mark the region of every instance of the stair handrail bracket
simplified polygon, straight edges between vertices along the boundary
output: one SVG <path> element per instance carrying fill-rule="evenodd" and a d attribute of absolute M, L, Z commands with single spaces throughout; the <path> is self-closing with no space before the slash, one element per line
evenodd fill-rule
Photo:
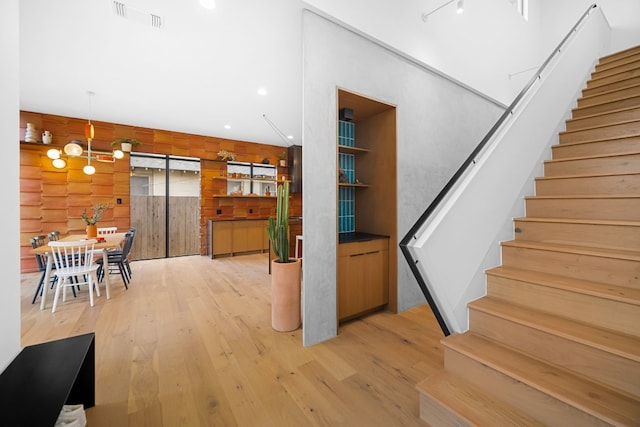
<path fill-rule="evenodd" d="M 486 295 L 485 270 L 500 263 L 500 242 L 513 238 L 513 218 L 524 214 L 524 197 L 533 193 L 534 177 L 541 175 L 543 161 L 550 157 L 550 146 L 557 143 L 558 135 L 598 59 L 609 48 L 610 28 L 601 10 L 594 3 L 586 11 L 466 160 L 400 243 L 401 250 L 445 335 L 465 332 L 468 328 L 468 302 Z"/>

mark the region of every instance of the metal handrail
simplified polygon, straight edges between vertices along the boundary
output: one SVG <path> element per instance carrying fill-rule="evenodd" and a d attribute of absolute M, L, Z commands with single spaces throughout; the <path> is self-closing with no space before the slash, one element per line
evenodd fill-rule
<path fill-rule="evenodd" d="M 417 267 L 418 261 L 412 258 L 407 245 L 413 240 L 417 238 L 416 234 L 434 212 L 440 203 L 444 200 L 460 179 L 475 162 L 478 155 L 512 114 L 515 109 L 554 58 L 559 54 L 564 46 L 580 25 L 597 5 L 595 3 L 590 5 L 581 17 L 540 67 L 534 75 L 485 136 L 439 193 L 401 241 L 399 245 L 404 256 L 443 332 L 447 337 L 451 333 L 427 286 L 425 281 Z"/>

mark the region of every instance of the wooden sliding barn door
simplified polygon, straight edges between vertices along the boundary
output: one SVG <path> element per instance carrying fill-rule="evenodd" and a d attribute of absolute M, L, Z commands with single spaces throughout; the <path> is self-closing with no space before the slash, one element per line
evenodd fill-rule
<path fill-rule="evenodd" d="M 131 225 L 138 229 L 132 250 L 132 259 L 145 259 L 160 258 L 200 254 L 199 222 L 200 214 L 200 164 L 199 159 L 131 153 L 131 198 L 130 205 Z"/>

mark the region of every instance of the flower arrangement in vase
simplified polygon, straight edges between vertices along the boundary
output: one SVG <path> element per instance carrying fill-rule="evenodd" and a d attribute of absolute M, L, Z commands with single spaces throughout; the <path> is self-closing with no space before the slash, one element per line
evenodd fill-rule
<path fill-rule="evenodd" d="M 84 207 L 81 217 L 87 226 L 86 230 L 87 232 L 87 238 L 93 238 L 97 237 L 97 224 L 101 219 L 105 211 L 109 209 L 111 206 L 107 204 L 103 204 L 99 203 L 92 208 L 93 212 L 91 216 L 88 216 L 86 207 L 85 209 Z"/>

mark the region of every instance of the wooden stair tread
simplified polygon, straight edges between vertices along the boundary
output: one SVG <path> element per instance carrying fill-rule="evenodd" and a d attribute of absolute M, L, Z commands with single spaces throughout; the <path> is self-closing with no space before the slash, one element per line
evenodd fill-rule
<path fill-rule="evenodd" d="M 582 100 L 588 100 L 592 98 L 607 95 L 618 93 L 624 93 L 630 89 L 635 88 L 640 86 L 640 84 L 636 84 L 632 85 L 628 86 L 630 87 L 621 88 L 623 89 L 618 88 L 596 94 L 584 96 L 578 98 L 578 102 Z M 621 97 L 624 98 L 626 97 Z"/>
<path fill-rule="evenodd" d="M 592 415 L 606 422 L 616 425 L 640 425 L 640 401 L 625 393 L 620 392 L 573 374 L 569 371 L 528 356 L 471 332 L 451 335 L 442 340 L 443 345 L 524 384 Z"/>
<path fill-rule="evenodd" d="M 640 290 L 628 287 L 577 279 L 543 272 L 501 266 L 490 269 L 486 271 L 486 275 L 491 275 L 529 282 L 544 286 L 571 291 L 625 303 L 633 305 L 640 306 Z"/>
<path fill-rule="evenodd" d="M 640 119 L 636 119 L 632 120 L 624 120 L 619 122 L 603 124 L 602 125 L 590 126 L 578 129 L 568 130 L 563 130 L 557 133 L 561 136 L 566 135 L 570 135 L 576 133 L 582 133 L 587 132 L 592 130 L 608 128 L 632 123 L 636 123 L 640 122 Z"/>
<path fill-rule="evenodd" d="M 616 173 L 586 174 L 561 175 L 555 176 L 540 176 L 535 178 L 535 180 L 549 180 L 566 179 L 585 178 L 589 178 L 593 177 L 596 178 L 600 177 L 617 176 L 633 176 L 638 174 L 626 172 L 622 173 Z"/>
<path fill-rule="evenodd" d="M 593 347 L 640 363 L 640 339 L 607 329 L 599 328 L 558 316 L 530 309 L 526 307 L 511 303 L 507 303 L 498 299 L 488 296 L 468 303 L 469 308 L 518 323 L 542 331 Z"/>
<path fill-rule="evenodd" d="M 601 75 L 593 76 L 587 84 L 587 86 L 583 89 L 594 89 L 603 88 L 613 83 L 621 82 L 627 80 L 632 79 L 640 74 L 639 70 L 621 70 L 616 73 L 612 73 L 605 75 Z"/>
<path fill-rule="evenodd" d="M 603 194 L 599 195 L 587 194 L 583 195 L 579 194 L 577 195 L 543 195 L 525 196 L 525 200 L 560 200 L 565 199 L 569 200 L 586 199 L 635 199 L 640 197 L 640 194 Z"/>
<path fill-rule="evenodd" d="M 597 256 L 601 257 L 621 259 L 640 262 L 640 250 L 638 251 L 592 247 L 545 242 L 540 242 L 524 240 L 511 240 L 501 242 L 502 246 L 518 247 L 558 252 L 569 253 L 580 255 Z"/>
<path fill-rule="evenodd" d="M 602 56 L 599 60 L 599 63 L 607 63 L 631 56 L 635 55 L 636 53 L 640 52 L 640 46 L 633 46 L 628 48 Z"/>
<path fill-rule="evenodd" d="M 605 124 L 601 124 L 590 126 L 583 127 L 576 129 L 560 131 L 559 134 L 562 135 L 569 135 L 574 133 L 578 133 L 593 130 L 610 127 L 632 123 L 640 122 L 640 119 L 634 118 L 635 119 L 630 119 L 613 121 L 613 120 Z M 582 121 L 585 117 L 581 117 L 571 120 L 575 121 Z M 634 109 L 638 109 L 638 106 L 635 106 Z M 602 113 L 605 114 L 609 114 L 612 112 Z"/>
<path fill-rule="evenodd" d="M 584 224 L 603 225 L 629 226 L 632 227 L 640 227 L 640 221 L 618 220 L 583 219 L 557 218 L 535 217 L 518 217 L 513 219 L 514 221 L 531 222 L 558 223 Z"/>
<path fill-rule="evenodd" d="M 609 99 L 603 100 L 600 102 L 595 102 L 592 104 L 586 105 L 582 105 L 572 108 L 572 116 L 575 116 L 575 112 L 579 112 L 583 110 L 587 110 L 597 108 L 603 108 L 608 105 L 614 105 L 624 103 L 631 105 L 637 105 L 640 101 L 640 95 L 631 95 L 622 97 L 611 100 Z M 590 95 L 591 97 L 595 97 L 597 95 Z"/>
<path fill-rule="evenodd" d="M 514 425 L 539 426 L 544 425 L 528 415 L 506 403 L 497 399 L 456 375 L 443 370 L 430 376 L 416 385 L 417 390 L 435 400 L 471 425 L 486 426 Z"/>
<path fill-rule="evenodd" d="M 640 108 L 640 104 L 636 106 L 630 106 L 611 110 L 604 112 L 595 113 L 579 117 L 568 119 L 567 122 L 582 121 L 613 114 L 627 111 L 632 110 L 636 110 Z M 633 121 L 632 119 L 627 121 Z M 617 123 L 616 121 L 612 123 Z M 598 125 L 594 127 L 599 127 Z"/>
<path fill-rule="evenodd" d="M 571 146 L 577 146 L 591 144 L 596 144 L 604 142 L 618 141 L 631 140 L 635 140 L 639 137 L 635 136 L 628 137 L 614 137 L 602 138 L 597 140 L 581 141 L 572 141 L 555 144 L 551 148 L 565 148 Z M 629 153 L 623 152 L 618 155 L 625 155 Z"/>
<path fill-rule="evenodd" d="M 614 86 L 620 89 L 630 87 L 638 83 L 636 81 L 640 76 L 638 75 L 623 75 L 628 73 L 626 72 L 622 72 L 623 76 L 619 79 L 614 81 L 605 82 L 601 84 L 595 84 L 595 83 L 588 87 L 583 88 L 583 96 L 587 96 L 584 94 L 591 94 L 591 92 L 600 93 L 605 92 L 607 86 L 616 85 Z M 597 83 L 601 83 L 603 79 L 599 79 Z"/>
<path fill-rule="evenodd" d="M 545 160 L 544 162 L 545 164 L 552 163 L 561 163 L 565 162 L 585 160 L 594 159 L 600 159 L 618 157 L 626 157 L 635 155 L 640 154 L 640 152 L 623 152 L 621 153 L 611 153 L 605 154 L 589 155 L 574 157 L 570 157 L 555 159 Z"/>

